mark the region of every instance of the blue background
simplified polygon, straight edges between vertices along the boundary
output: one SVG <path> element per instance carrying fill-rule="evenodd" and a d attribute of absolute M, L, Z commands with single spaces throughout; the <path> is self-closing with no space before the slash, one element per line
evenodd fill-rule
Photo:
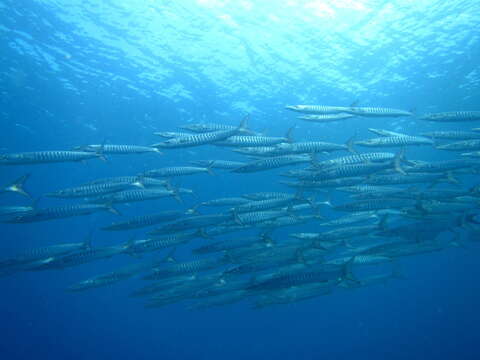
<path fill-rule="evenodd" d="M 413 118 L 387 119 L 362 119 L 324 124 L 300 123 L 294 114 L 283 109 L 286 104 L 348 105 L 359 99 L 361 105 L 414 109 L 418 113 L 455 110 L 479 110 L 480 56 L 480 2 L 474 0 L 438 1 L 428 0 L 406 1 L 222 1 L 218 0 L 142 1 L 33 0 L 29 1 L 0 1 L 0 147 L 2 152 L 70 149 L 77 145 L 100 143 L 147 145 L 160 140 L 153 131 L 173 131 L 181 124 L 205 121 L 236 125 L 246 112 L 251 114 L 251 127 L 279 137 L 296 124 L 295 140 L 316 140 L 343 143 L 357 131 L 359 138 L 368 137 L 368 126 L 414 134 L 439 128 L 439 124 L 418 122 Z M 133 359 L 274 359 L 426 359 L 478 359 L 479 322 L 478 245 L 472 242 L 461 248 L 400 260 L 406 279 L 391 281 L 385 286 L 336 291 L 332 295 L 290 305 L 254 310 L 245 302 L 206 311 L 189 311 L 181 304 L 153 310 L 144 310 L 142 302 L 127 295 L 141 284 L 137 278 L 85 293 L 68 294 L 63 289 L 75 282 L 138 261 L 124 255 L 62 271 L 23 273 L 0 279 L 0 359 Z M 111 157 L 107 163 L 95 160 L 82 164 L 59 164 L 0 168 L 0 181 L 5 184 L 26 173 L 33 174 L 26 187 L 35 196 L 102 177 L 128 175 L 163 166 L 186 165 L 190 159 L 244 159 L 228 150 L 212 146 L 170 151 L 163 156 L 153 154 Z M 285 190 L 278 182 L 282 170 L 256 174 L 197 175 L 179 180 L 181 186 L 193 189 L 199 198 L 187 197 L 183 206 L 170 199 L 120 207 L 125 216 L 192 206 L 198 201 L 256 191 Z M 18 225 L 0 224 L 0 252 L 7 257 L 28 248 L 83 240 L 89 231 L 119 219 L 104 213 L 50 222 Z M 94 232 L 94 246 L 125 243 L 131 235 L 140 239 L 144 234 Z M 423 147 L 407 149 L 407 158 L 427 160 L 451 159 L 454 155 Z M 3 194 L 0 205 L 29 204 L 24 199 L 13 194 Z M 316 231 L 315 223 L 273 233 L 278 239 L 295 230 Z M 61 205 L 69 201 L 41 198 L 40 206 Z M 441 129 L 470 129 L 470 125 L 444 124 Z M 188 246 L 177 254 L 183 260 L 190 258 Z"/>

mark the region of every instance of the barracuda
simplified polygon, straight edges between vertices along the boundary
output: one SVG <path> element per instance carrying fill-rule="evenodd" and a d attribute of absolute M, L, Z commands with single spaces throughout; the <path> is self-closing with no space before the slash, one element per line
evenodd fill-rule
<path fill-rule="evenodd" d="M 411 116 L 414 114 L 408 111 L 397 109 L 390 108 L 374 107 L 349 107 L 345 112 L 355 115 L 365 117 L 396 117 Z"/>
<path fill-rule="evenodd" d="M 446 112 L 427 114 L 418 118 L 421 120 L 424 120 L 438 122 L 454 122 L 475 121 L 480 120 L 480 111 L 455 111 L 451 112 Z"/>
<path fill-rule="evenodd" d="M 174 167 L 168 167 L 147 171 L 143 174 L 146 176 L 149 177 L 170 177 L 190 175 L 204 173 L 210 174 L 211 175 L 215 175 L 209 167 L 202 167 L 180 166 Z"/>
<path fill-rule="evenodd" d="M 215 143 L 216 142 L 221 141 L 245 131 L 247 122 L 247 118 L 244 118 L 240 124 L 238 128 L 228 130 L 211 132 L 201 133 L 189 136 L 172 138 L 162 143 L 156 144 L 158 148 L 165 148 L 169 149 L 174 148 L 183 148 L 196 146 Z"/>
<path fill-rule="evenodd" d="M 247 163 L 237 161 L 217 160 L 193 160 L 195 161 L 190 161 L 191 164 L 201 167 L 230 170 L 240 167 L 241 166 L 243 166 Z"/>
<path fill-rule="evenodd" d="M 433 141 L 427 138 L 420 137 L 414 136 L 410 136 L 404 135 L 406 136 L 388 136 L 361 141 L 355 142 L 355 145 L 370 147 L 394 147 L 416 145 L 434 145 Z"/>
<path fill-rule="evenodd" d="M 115 154 L 119 155 L 126 154 L 124 155 L 130 154 L 155 153 L 162 154 L 158 149 L 154 147 L 133 145 L 122 145 L 100 144 L 96 144 L 94 145 L 88 145 L 75 147 L 74 150 L 88 152 L 92 152 L 106 154 Z"/>
<path fill-rule="evenodd" d="M 33 266 L 28 269 L 34 271 L 45 270 L 62 269 L 87 263 L 103 259 L 110 258 L 115 255 L 120 254 L 124 252 L 124 246 L 109 246 L 111 247 L 93 248 L 89 247 L 89 248 L 70 254 L 63 256 L 55 256 L 40 260 Z"/>
<path fill-rule="evenodd" d="M 150 189 L 126 190 L 98 197 L 91 200 L 91 203 L 126 203 L 144 201 L 150 200 L 154 200 L 166 197 L 174 197 L 178 201 L 182 201 L 178 194 L 187 193 L 191 193 L 191 190 L 181 188 L 176 190 L 158 189 Z"/>
<path fill-rule="evenodd" d="M 124 252 L 131 255 L 136 255 L 144 253 L 157 251 L 163 249 L 173 247 L 187 243 L 191 240 L 195 238 L 199 237 L 199 233 L 196 232 L 192 233 L 181 233 L 163 237 L 161 238 L 152 238 L 140 240 L 130 241 L 124 245 Z M 171 258 L 169 261 L 172 262 Z"/>
<path fill-rule="evenodd" d="M 196 124 L 192 124 L 179 126 L 179 128 L 193 132 L 198 133 L 203 133 L 223 131 L 229 131 L 238 129 L 240 134 L 252 135 L 256 135 L 257 133 L 247 128 L 237 129 L 239 128 L 231 125 L 212 123 L 198 123 Z M 246 122 L 245 125 L 246 127 Z"/>
<path fill-rule="evenodd" d="M 298 154 L 328 152 L 338 151 L 342 150 L 349 151 L 355 154 L 355 150 L 353 148 L 353 138 L 348 140 L 346 144 L 337 144 L 325 142 L 316 141 L 308 142 L 301 142 L 289 144 L 278 144 L 276 147 L 276 151 L 280 153 L 289 154 Z"/>
<path fill-rule="evenodd" d="M 102 153 L 75 151 L 40 151 L 36 152 L 30 152 L 7 154 L 0 154 L 0 164 L 7 165 L 37 164 L 47 163 L 70 162 L 78 162 L 95 158 L 105 159 Z"/>
<path fill-rule="evenodd" d="M 289 143 L 293 142 L 292 132 L 294 128 L 290 128 L 287 132 L 284 137 L 276 137 L 254 136 L 232 136 L 222 141 L 218 141 L 213 144 L 217 146 L 228 147 L 258 147 L 271 146 L 283 143 Z"/>
<path fill-rule="evenodd" d="M 416 202 L 412 200 L 389 198 L 379 199 L 365 200 L 354 202 L 333 206 L 334 209 L 340 211 L 348 211 L 352 212 L 363 211 L 367 211 L 387 209 L 393 209 L 410 208 L 416 204 Z"/>
<path fill-rule="evenodd" d="M 461 141 L 447 144 L 438 146 L 436 148 L 440 150 L 458 151 L 473 150 L 480 150 L 480 140 L 464 140 L 466 141 Z"/>
<path fill-rule="evenodd" d="M 455 131 L 435 131 L 431 132 L 421 133 L 421 136 L 423 136 L 435 139 L 439 139 L 460 140 L 473 140 L 480 139 L 480 133 L 475 132 L 461 131 L 457 131 L 453 130 Z"/>
<path fill-rule="evenodd" d="M 225 259 L 221 258 L 208 258 L 206 259 L 196 260 L 188 262 L 172 264 L 166 266 L 153 269 L 152 273 L 146 276 L 144 279 L 162 279 L 175 276 L 189 274 L 193 274 L 201 271 L 205 271 L 213 269 L 221 265 L 226 263 Z"/>
<path fill-rule="evenodd" d="M 330 106 L 314 105 L 290 105 L 285 107 L 286 109 L 291 110 L 297 112 L 311 114 L 339 114 L 348 112 L 349 107 Z"/>
<path fill-rule="evenodd" d="M 166 211 L 161 213 L 139 216 L 130 219 L 126 221 L 114 223 L 108 226 L 102 228 L 102 230 L 109 231 L 120 231 L 136 229 L 150 226 L 158 224 L 162 222 L 169 221 L 183 217 L 184 213 L 177 211 Z"/>
<path fill-rule="evenodd" d="M 115 193 L 121 191 L 131 188 L 133 186 L 132 183 L 123 183 L 120 182 L 116 183 L 103 183 L 88 185 L 84 185 L 72 188 L 65 189 L 50 193 L 47 193 L 45 196 L 49 197 L 64 198 L 92 197 Z"/>
<path fill-rule="evenodd" d="M 33 212 L 22 213 L 11 218 L 1 221 L 7 223 L 26 223 L 51 220 L 76 216 L 89 215 L 101 211 L 109 211 L 119 216 L 119 212 L 110 205 L 100 204 L 78 204 L 78 205 L 44 208 L 35 208 Z"/>
<path fill-rule="evenodd" d="M 394 159 L 395 155 L 394 153 L 382 152 L 373 152 L 371 153 L 357 154 L 323 161 L 314 163 L 314 167 L 320 168 L 337 165 L 349 165 L 370 162 L 382 162 L 392 160 Z"/>
<path fill-rule="evenodd" d="M 281 167 L 293 165 L 301 163 L 306 163 L 311 161 L 311 157 L 306 155 L 287 155 L 285 156 L 280 156 L 263 159 L 247 164 L 236 169 L 232 170 L 232 172 L 241 173 L 246 173 L 263 171 Z"/>
<path fill-rule="evenodd" d="M 346 178 L 341 178 L 329 180 L 317 181 L 288 182 L 282 181 L 280 183 L 288 186 L 301 189 L 316 188 L 334 188 L 339 187 L 352 186 L 360 184 L 366 181 L 364 177 L 350 177 Z"/>

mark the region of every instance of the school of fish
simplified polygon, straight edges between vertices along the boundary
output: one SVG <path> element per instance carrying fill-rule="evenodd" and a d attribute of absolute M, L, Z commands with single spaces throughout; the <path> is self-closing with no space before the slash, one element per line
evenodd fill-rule
<path fill-rule="evenodd" d="M 122 255 L 131 256 L 134 264 L 73 283 L 66 291 L 77 292 L 111 285 L 135 277 L 139 280 L 128 296 L 142 299 L 148 309 L 184 301 L 190 309 L 203 309 L 248 300 L 257 308 L 292 303 L 330 294 L 342 288 L 356 288 L 380 284 L 402 277 L 398 258 L 436 252 L 465 245 L 464 238 L 475 240 L 480 232 L 480 186 L 461 186 L 465 183 L 473 183 L 480 170 L 480 129 L 464 130 L 439 130 L 418 134 L 406 134 L 384 129 L 369 128 L 373 138 L 360 140 L 354 135 L 341 144 L 327 142 L 323 139 L 301 142 L 294 141 L 293 128 L 280 137 L 272 137 L 253 131 L 247 115 L 237 126 L 212 123 L 187 124 L 177 131 L 170 129 L 153 133 L 164 140 L 149 146 L 100 144 L 79 146 L 72 149 L 0 154 L 0 164 L 6 170 L 9 166 L 104 160 L 111 156 L 149 153 L 164 154 L 198 146 L 224 147 L 245 156 L 245 162 L 226 159 L 192 159 L 189 164 L 149 169 L 143 173 L 100 179 L 45 194 L 41 196 L 76 200 L 75 205 L 39 208 L 35 202 L 25 206 L 0 205 L 0 222 L 12 224 L 21 224 L 90 215 L 99 212 L 109 212 L 119 217 L 118 221 L 102 226 L 99 231 L 124 232 L 146 229 L 144 238 L 107 246 L 91 246 L 91 235 L 84 241 L 63 243 L 27 250 L 17 256 L 0 259 L 0 276 L 10 276 L 24 271 L 61 270 Z M 222 171 L 234 173 L 239 177 L 285 167 L 277 181 L 285 187 L 283 192 L 234 193 L 231 197 L 213 198 L 185 208 L 183 196 L 194 194 L 192 190 L 174 185 L 174 178 L 204 174 L 221 176 Z M 419 120 L 440 123 L 457 123 L 480 120 L 480 111 L 458 111 L 428 114 L 417 117 L 413 112 L 389 108 L 349 106 L 293 105 L 285 109 L 302 114 L 300 120 L 319 123 L 347 121 L 352 118 L 379 118 L 414 117 Z M 121 218 L 121 205 L 148 200 L 160 201 L 168 197 L 178 200 L 178 207 L 165 211 L 140 215 L 130 218 Z M 454 159 L 434 162 L 406 157 L 406 149 L 421 146 L 457 154 Z M 0 189 L 1 193 L 13 193 L 32 198 L 25 186 L 30 174 L 26 174 Z M 187 244 L 193 247 L 194 260 L 182 261 L 174 255 L 179 247 Z M 286 236 L 275 236 L 275 229 L 292 226 L 298 229 Z M 362 275 L 362 268 L 382 270 L 372 275 Z M 159 257 L 143 258 L 147 253 L 166 251 Z M 305 223 L 317 232 L 300 232 Z M 346 197 L 350 200 L 340 202 L 333 199 Z"/>

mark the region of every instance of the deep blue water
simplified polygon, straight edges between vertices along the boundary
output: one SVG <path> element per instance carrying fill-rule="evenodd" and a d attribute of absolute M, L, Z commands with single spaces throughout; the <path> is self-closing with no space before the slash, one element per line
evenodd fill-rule
<path fill-rule="evenodd" d="M 177 126 L 198 121 L 236 125 L 247 112 L 251 115 L 250 127 L 280 137 L 293 125 L 295 141 L 316 140 L 343 143 L 356 132 L 358 138 L 369 138 L 368 126 L 413 134 L 436 129 L 471 129 L 471 124 L 434 124 L 407 118 L 362 119 L 324 124 L 301 122 L 283 107 L 288 104 L 348 105 L 357 100 L 360 105 L 415 109 L 416 113 L 458 110 L 480 110 L 480 2 L 472 0 L 442 2 L 429 0 L 398 1 L 223 1 L 219 0 L 151 1 L 0 1 L 0 152 L 72 149 L 76 145 L 101 143 L 149 145 L 160 140 L 153 131 L 175 131 Z M 139 261 L 125 255 L 59 271 L 24 272 L 0 279 L 0 359 L 261 359 L 479 359 L 480 290 L 478 284 L 478 243 L 468 242 L 465 247 L 400 259 L 405 278 L 377 286 L 341 291 L 300 303 L 253 310 L 248 301 L 204 311 L 188 311 L 182 303 L 151 310 L 144 309 L 142 300 L 127 297 L 143 281 L 135 278 L 107 287 L 75 294 L 64 292 L 67 285 Z M 0 183 L 5 184 L 26 173 L 32 173 L 26 187 L 37 198 L 46 193 L 104 177 L 135 174 L 163 166 L 186 165 L 191 159 L 245 159 L 227 149 L 206 146 L 169 151 L 161 156 L 154 154 L 109 157 L 108 162 L 96 160 L 80 163 L 0 167 Z M 186 209 L 203 200 L 258 191 L 286 191 L 278 182 L 282 169 L 256 174 L 231 174 L 219 170 L 217 176 L 197 175 L 180 179 L 179 186 L 193 189 L 199 198 L 185 196 L 185 205 L 169 199 L 119 206 L 124 217 L 174 209 Z M 84 240 L 90 231 L 118 220 L 113 214 L 101 213 L 89 216 L 28 224 L 0 224 L 2 259 L 29 248 Z M 93 232 L 93 246 L 118 244 L 144 237 L 143 229 L 131 232 Z M 406 158 L 426 160 L 454 159 L 457 155 L 425 147 L 407 149 Z M 273 237 L 282 238 L 291 232 L 319 230 L 315 223 L 275 231 Z M 15 194 L 2 194 L 0 205 L 28 205 L 29 201 Z M 70 201 L 40 198 L 39 206 L 62 205 Z M 178 259 L 190 260 L 190 245 L 178 250 Z M 477 183 L 475 177 L 465 177 L 463 187 Z"/>

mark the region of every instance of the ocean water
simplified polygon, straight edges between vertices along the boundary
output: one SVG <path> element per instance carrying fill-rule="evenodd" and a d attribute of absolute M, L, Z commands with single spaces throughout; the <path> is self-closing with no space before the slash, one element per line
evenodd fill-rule
<path fill-rule="evenodd" d="M 56 1 L 52 0 L 0 1 L 0 153 L 66 149 L 85 144 L 127 144 L 148 145 L 161 140 L 153 131 L 176 131 L 178 126 L 200 122 L 237 125 L 246 114 L 250 114 L 249 126 L 270 136 L 282 136 L 294 125 L 294 141 L 313 140 L 344 143 L 355 134 L 358 140 L 372 137 L 368 127 L 381 128 L 413 135 L 433 130 L 468 130 L 480 123 L 439 123 L 419 121 L 418 114 L 446 111 L 480 110 L 480 2 L 475 0 L 436 1 L 318 0 L 255 1 L 189 0 Z M 110 286 L 77 293 L 65 292 L 66 287 L 84 279 L 142 261 L 164 258 L 168 249 L 139 258 L 123 255 L 62 270 L 22 272 L 0 279 L 0 359 L 475 359 L 479 359 L 479 246 L 470 235 L 462 247 L 399 259 L 404 279 L 395 279 L 384 285 L 336 291 L 329 295 L 287 305 L 253 309 L 249 300 L 203 311 L 188 310 L 183 302 L 156 309 L 144 309 L 145 300 L 127 296 L 146 283 L 137 276 Z M 182 177 L 173 184 L 194 190 L 196 196 L 185 196 L 183 205 L 170 198 L 118 206 L 123 217 L 105 213 L 27 224 L 0 224 L 2 260 L 27 249 L 61 243 L 84 241 L 93 230 L 93 246 L 117 245 L 145 237 L 146 229 L 123 232 L 106 232 L 98 229 L 122 218 L 169 210 L 185 210 L 201 201 L 259 191 L 293 191 L 278 183 L 285 168 L 250 174 L 236 174 L 218 170 L 215 176 L 204 174 Z M 203 146 L 165 151 L 163 155 L 152 154 L 108 156 L 108 161 L 10 166 L 0 166 L 0 183 L 5 184 L 27 173 L 32 174 L 26 185 L 39 207 L 58 206 L 81 201 L 46 198 L 44 194 L 108 176 L 134 175 L 157 167 L 187 165 L 192 159 L 246 160 L 226 147 Z M 381 106 L 415 111 L 414 117 L 386 118 L 361 118 L 323 124 L 304 122 L 284 106 L 302 104 L 349 106 L 356 101 L 361 106 Z M 427 147 L 407 147 L 406 158 L 433 161 L 459 158 L 458 154 Z M 273 239 L 284 239 L 289 233 L 321 231 L 316 221 L 304 225 L 274 230 Z M 196 239 L 175 251 L 179 262 L 193 259 L 190 250 L 206 240 Z M 14 193 L 1 194 L 0 205 L 30 205 L 31 201 Z M 478 184 L 478 175 L 462 176 L 462 188 Z M 346 201 L 346 194 L 334 193 L 332 203 Z M 258 232 L 253 230 L 224 237 L 247 236 Z M 342 151 L 319 159 L 346 155 Z M 317 200 L 324 200 L 328 194 L 318 192 Z M 326 217 L 337 215 L 325 208 Z"/>

